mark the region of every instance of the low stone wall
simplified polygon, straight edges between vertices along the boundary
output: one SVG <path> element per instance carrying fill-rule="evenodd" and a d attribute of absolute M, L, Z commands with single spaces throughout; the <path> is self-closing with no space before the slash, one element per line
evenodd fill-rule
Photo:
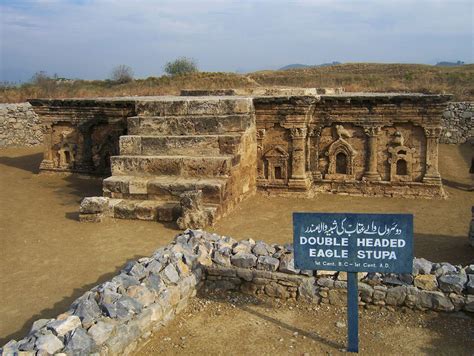
<path fill-rule="evenodd" d="M 127 264 L 117 276 L 95 287 L 76 300 L 66 312 L 53 319 L 43 319 L 35 321 L 29 334 L 19 341 L 12 340 L 2 348 L 3 355 L 14 355 L 21 351 L 23 355 L 66 353 L 71 354 L 83 354 L 98 353 L 102 355 L 129 354 L 145 339 L 151 336 L 152 332 L 161 328 L 186 306 L 189 299 L 203 286 L 212 289 L 235 290 L 250 294 L 263 295 L 274 298 L 300 300 L 316 304 L 325 303 L 337 306 L 346 304 L 346 273 L 340 272 L 298 270 L 294 266 L 293 249 L 291 245 L 271 245 L 250 239 L 238 242 L 232 238 L 208 233 L 198 230 L 188 230 L 176 237 L 170 245 L 159 249 L 152 255 Z M 464 267 L 443 263 L 433 263 L 423 259 L 415 259 L 413 263 L 413 274 L 398 274 L 361 273 L 359 285 L 360 305 L 377 308 L 402 306 L 422 310 L 474 312 L 474 265 Z"/>
<path fill-rule="evenodd" d="M 33 146 L 43 145 L 43 134 L 41 128 L 41 123 L 39 118 L 36 113 L 32 110 L 32 106 L 28 103 L 22 103 L 18 104 L 0 104 L 0 147 L 10 147 Z"/>
<path fill-rule="evenodd" d="M 474 138 L 474 102 L 450 102 L 443 113 L 442 121 L 443 131 L 440 138 L 440 143 L 457 144 L 466 142 L 470 139 Z"/>

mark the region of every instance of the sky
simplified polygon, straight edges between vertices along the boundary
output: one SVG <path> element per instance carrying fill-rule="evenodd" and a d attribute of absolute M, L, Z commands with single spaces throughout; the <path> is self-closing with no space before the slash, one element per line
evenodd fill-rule
<path fill-rule="evenodd" d="M 103 79 L 109 77 L 113 68 L 122 64 L 132 67 L 136 77 L 161 76 L 166 63 L 183 56 L 195 59 L 201 71 L 245 72 L 266 69 L 276 69 L 291 63 L 317 64 L 335 61 L 346 62 L 422 63 L 433 64 L 439 61 L 455 61 L 474 62 L 474 0 L 302 0 L 298 1 L 260 0 L 187 0 L 0 0 L 0 81 L 28 81 L 35 72 L 42 71 L 68 78 Z"/>

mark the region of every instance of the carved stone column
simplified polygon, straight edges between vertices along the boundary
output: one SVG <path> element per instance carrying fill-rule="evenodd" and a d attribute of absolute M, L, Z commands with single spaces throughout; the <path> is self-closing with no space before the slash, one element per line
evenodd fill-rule
<path fill-rule="evenodd" d="M 54 166 L 54 162 L 52 142 L 52 125 L 50 124 L 46 124 L 42 126 L 42 131 L 44 136 L 43 145 L 44 147 L 43 160 L 40 165 L 40 169 L 44 169 L 46 170 L 55 168 Z"/>
<path fill-rule="evenodd" d="M 265 179 L 264 165 L 263 156 L 264 152 L 263 151 L 263 141 L 266 133 L 266 129 L 257 129 L 257 179 Z"/>
<path fill-rule="evenodd" d="M 368 156 L 366 168 L 364 175 L 364 179 L 370 181 L 378 181 L 382 179 L 377 169 L 378 141 L 378 136 L 381 130 L 380 126 L 370 126 L 364 128 L 364 131 L 368 137 Z"/>
<path fill-rule="evenodd" d="M 321 133 L 322 128 L 320 127 L 315 127 L 310 131 L 309 136 L 314 138 L 315 143 L 314 148 L 314 157 L 312 166 L 311 164 L 311 160 L 309 159 L 310 163 L 308 167 L 308 171 L 312 172 L 313 180 L 321 180 L 322 178 L 322 174 L 320 170 L 319 163 L 319 149 Z M 309 154 L 309 149 L 308 152 L 308 156 L 310 159 Z"/>
<path fill-rule="evenodd" d="M 423 179 L 423 183 L 441 184 L 441 178 L 440 174 L 438 170 L 438 143 L 441 131 L 441 127 L 424 127 L 425 134 L 426 138 L 426 166 L 425 173 Z"/>
<path fill-rule="evenodd" d="M 292 140 L 292 168 L 291 177 L 288 184 L 290 188 L 303 189 L 307 189 L 309 185 L 309 180 L 306 174 L 306 167 L 305 150 L 307 134 L 307 130 L 306 127 L 296 127 L 290 129 Z"/>

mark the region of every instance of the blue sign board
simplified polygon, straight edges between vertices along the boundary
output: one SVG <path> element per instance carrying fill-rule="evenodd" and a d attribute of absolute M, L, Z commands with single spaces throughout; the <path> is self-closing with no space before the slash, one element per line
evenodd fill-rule
<path fill-rule="evenodd" d="M 328 270 L 354 272 L 412 273 L 413 249 L 413 216 L 408 214 L 363 214 L 341 213 L 293 213 L 294 243 L 295 265 L 298 269 L 313 270 Z"/>

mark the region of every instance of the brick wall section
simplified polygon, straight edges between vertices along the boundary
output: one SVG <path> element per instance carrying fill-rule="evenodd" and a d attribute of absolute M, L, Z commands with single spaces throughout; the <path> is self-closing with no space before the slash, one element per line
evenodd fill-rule
<path fill-rule="evenodd" d="M 442 121 L 443 131 L 440 140 L 441 143 L 456 144 L 467 142 L 474 137 L 474 102 L 450 102 L 443 114 Z"/>
<path fill-rule="evenodd" d="M 43 145 L 43 134 L 41 130 L 41 123 L 39 118 L 32 109 L 32 106 L 28 103 L 22 103 L 18 104 L 0 104 L 0 147 L 26 147 Z"/>
<path fill-rule="evenodd" d="M 11 340 L 0 351 L 4 355 L 17 355 L 19 351 L 40 354 L 87 354 L 96 353 L 104 355 L 130 354 L 143 342 L 185 308 L 190 298 L 203 286 L 214 289 L 232 290 L 274 298 L 299 300 L 309 303 L 345 306 L 347 289 L 346 274 L 342 272 L 314 271 L 299 270 L 294 267 L 293 250 L 291 244 L 281 245 L 256 242 L 251 239 L 238 242 L 232 238 L 204 232 L 200 230 L 188 230 L 178 236 L 168 245 L 159 249 L 152 255 L 127 264 L 117 276 L 93 288 L 75 301 L 66 312 L 52 319 L 41 319 L 34 322 L 30 333 L 19 341 Z M 417 310 L 458 311 L 474 312 L 474 266 L 454 266 L 448 263 L 433 263 L 423 259 L 414 259 L 412 274 L 402 274 L 359 273 L 359 305 L 379 308 L 403 306 Z"/>

